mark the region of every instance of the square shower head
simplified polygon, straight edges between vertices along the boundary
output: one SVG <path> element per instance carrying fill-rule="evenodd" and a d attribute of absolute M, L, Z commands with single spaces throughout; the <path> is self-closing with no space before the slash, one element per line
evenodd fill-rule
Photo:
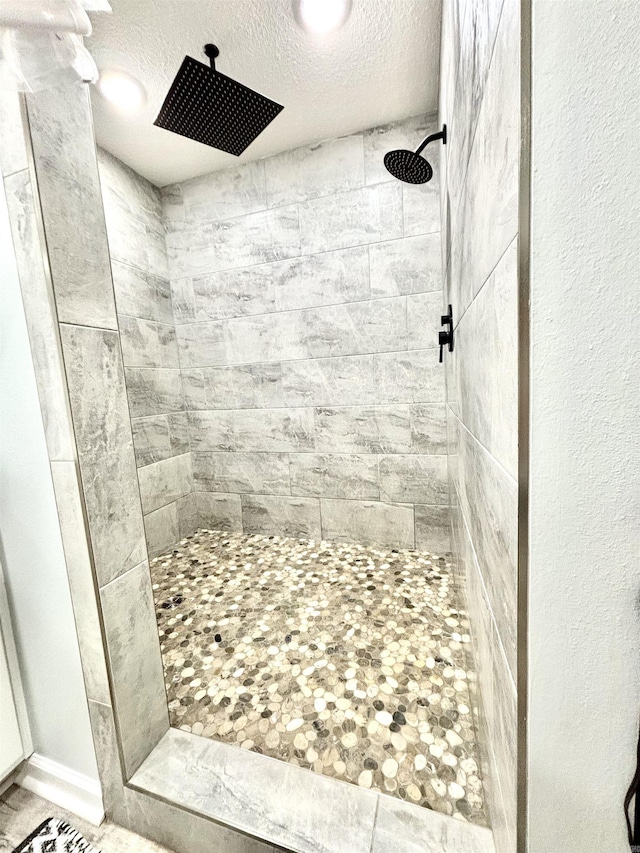
<path fill-rule="evenodd" d="M 241 154 L 282 110 L 283 106 L 200 62 L 190 57 L 186 56 L 172 84 L 154 124 L 170 131 L 237 156 Z"/>

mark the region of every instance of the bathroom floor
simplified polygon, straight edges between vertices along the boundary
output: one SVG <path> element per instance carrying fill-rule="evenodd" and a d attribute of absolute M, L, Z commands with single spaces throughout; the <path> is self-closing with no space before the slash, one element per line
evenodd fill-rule
<path fill-rule="evenodd" d="M 475 823 L 486 824 L 472 703 L 476 675 L 470 668 L 468 616 L 456 606 L 450 566 L 446 558 L 431 553 L 199 529 L 169 553 L 153 559 L 151 569 L 172 726 L 240 746 L 345 781 L 384 792 Z"/>

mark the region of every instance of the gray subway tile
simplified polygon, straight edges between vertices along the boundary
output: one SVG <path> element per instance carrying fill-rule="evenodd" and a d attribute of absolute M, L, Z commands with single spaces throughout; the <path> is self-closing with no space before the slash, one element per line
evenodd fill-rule
<path fill-rule="evenodd" d="M 314 428 L 313 411 L 309 409 L 278 409 L 189 412 L 191 444 L 192 450 L 249 450 L 279 452 L 313 449 L 314 443 Z"/>
<path fill-rule="evenodd" d="M 132 419 L 132 430 L 136 461 L 138 468 L 170 457 L 188 453 L 190 449 L 187 417 L 185 412 L 177 412 L 171 414 Z"/>
<path fill-rule="evenodd" d="M 402 223 L 402 189 L 397 182 L 356 189 L 300 203 L 300 232 L 302 255 L 367 244 L 403 236 Z"/>
<path fill-rule="evenodd" d="M 240 495 L 205 492 L 198 492 L 193 495 L 197 509 L 199 526 L 209 529 L 236 531 L 243 531 L 243 525 L 241 501 Z"/>
<path fill-rule="evenodd" d="M 407 343 L 407 309 L 404 297 L 394 298 L 310 309 L 306 311 L 306 318 L 308 353 L 310 357 L 322 357 L 372 353 L 383 351 L 405 350 Z"/>
<path fill-rule="evenodd" d="M 423 453 L 429 455 L 443 455 L 447 453 L 446 415 L 444 402 L 435 404 L 420 404 L 411 406 L 412 452 L 417 453 Z"/>
<path fill-rule="evenodd" d="M 174 320 L 176 325 L 186 324 L 195 322 L 195 299 L 193 285 L 193 280 L 190 278 L 172 278 L 170 282 L 171 298 Z"/>
<path fill-rule="evenodd" d="M 298 406 L 353 405 L 373 403 L 376 396 L 373 373 L 374 355 L 355 356 L 314 359 L 303 359 L 282 364 L 282 380 L 284 397 L 288 405 Z"/>
<path fill-rule="evenodd" d="M 370 258 L 371 296 L 376 298 L 399 296 L 422 292 L 442 291 L 442 269 L 440 239 L 440 234 L 423 235 L 374 244 L 369 247 Z"/>
<path fill-rule="evenodd" d="M 264 160 L 268 198 L 270 207 L 302 201 L 360 187 L 364 185 L 364 163 L 362 134 L 355 134 L 284 152 Z"/>
<path fill-rule="evenodd" d="M 446 456 L 408 455 L 382 456 L 379 464 L 381 499 L 419 504 L 448 505 L 447 464 Z"/>
<path fill-rule="evenodd" d="M 317 451 L 340 453 L 406 453 L 411 451 L 411 424 L 409 406 L 397 406 L 388 407 L 342 407 L 338 408 L 320 407 L 315 409 L 315 443 Z"/>
<path fill-rule="evenodd" d="M 291 494 L 289 478 L 289 463 L 287 455 L 281 453 L 247 452 L 198 452 L 192 452 L 194 481 L 195 489 L 201 491 L 236 493 Z"/>
<path fill-rule="evenodd" d="M 309 356 L 310 337 L 305 312 L 299 311 L 267 314 L 255 317 L 236 318 L 225 321 L 224 330 L 224 341 L 226 363 L 271 362 L 286 359 L 300 359 Z"/>
<path fill-rule="evenodd" d="M 63 325 L 61 331 L 71 406 L 97 575 L 100 584 L 104 584 L 136 565 L 144 559 L 144 535 L 139 493 L 135 470 L 135 461 L 119 342 L 117 332 Z"/>
<path fill-rule="evenodd" d="M 414 511 L 412 506 L 401 505 L 376 501 L 336 500 L 321 498 L 322 537 L 327 540 L 352 542 L 400 548 L 413 548 L 415 544 L 414 533 Z"/>
<path fill-rule="evenodd" d="M 167 703 L 148 563 L 144 561 L 100 590 L 116 712 L 119 723 L 120 737 L 127 778 L 133 774 L 169 728 Z"/>
<path fill-rule="evenodd" d="M 10 175 L 28 167 L 28 158 L 25 141 L 21 113 L 21 96 L 18 92 L 5 89 L 0 94 L 0 126 L 2 133 L 0 140 L 0 170 L 3 175 Z"/>
<path fill-rule="evenodd" d="M 182 374 L 186 408 L 195 410 L 208 409 L 253 408 L 274 408 L 286 405 L 295 405 L 296 401 L 288 398 L 283 392 L 282 365 L 278 363 L 259 363 L 210 368 L 182 370 Z"/>
<path fill-rule="evenodd" d="M 178 348 L 174 326 L 152 321 L 119 315 L 119 325 L 124 364 L 128 367 L 167 368 L 179 368 Z"/>
<path fill-rule="evenodd" d="M 177 502 L 172 502 L 145 515 L 144 520 L 145 531 L 148 555 L 151 559 L 171 549 L 180 540 L 180 533 L 178 519 Z"/>
<path fill-rule="evenodd" d="M 379 498 L 378 467 L 377 457 L 373 455 L 348 455 L 305 453 L 303 454 L 290 454 L 291 491 L 293 495 L 323 497 L 366 499 L 375 499 Z"/>
<path fill-rule="evenodd" d="M 435 292 L 431 293 L 415 294 L 407 296 L 407 322 L 408 350 L 420 350 L 438 346 L 438 334 L 442 330 L 441 321 L 443 310 L 443 299 L 442 292 Z"/>
<path fill-rule="evenodd" d="M 275 310 L 275 276 L 272 264 L 260 264 L 252 267 L 227 270 L 197 277 L 192 280 L 196 321 L 216 320 L 271 312 Z"/>
<path fill-rule="evenodd" d="M 173 369 L 126 368 L 125 373 L 128 402 L 132 418 L 136 418 L 181 411 L 184 407 L 183 392 L 180 370 Z"/>
<path fill-rule="evenodd" d="M 178 198 L 183 206 L 182 225 L 197 225 L 204 222 L 218 222 L 243 216 L 263 210 L 267 207 L 265 185 L 265 160 L 258 160 L 200 176 L 165 189 L 163 193 L 167 198 L 172 197 L 174 206 Z M 170 220 L 175 227 L 180 225 L 180 219 L 175 216 Z"/>
<path fill-rule="evenodd" d="M 193 483 L 190 454 L 186 453 L 179 456 L 175 456 L 158 461 L 138 469 L 138 474 L 143 511 L 145 515 L 175 500 L 192 491 L 192 483 Z"/>
<path fill-rule="evenodd" d="M 450 511 L 448 506 L 433 506 L 416 504 L 414 508 L 415 516 L 415 523 L 416 549 L 425 550 L 441 554 L 451 551 L 451 540 Z"/>
<path fill-rule="evenodd" d="M 434 168 L 434 175 L 428 183 L 419 185 L 407 184 L 402 184 L 402 197 L 404 232 L 405 237 L 441 232 L 440 211 L 439 178 L 438 158 L 430 162 Z"/>
<path fill-rule="evenodd" d="M 242 516 L 244 533 L 286 536 L 300 538 L 319 539 L 321 534 L 320 505 L 317 499 L 297 497 L 242 495 Z"/>
<path fill-rule="evenodd" d="M 426 349 L 413 351 L 376 354 L 373 358 L 376 401 L 384 405 L 395 403 L 427 403 L 445 401 L 445 377 L 443 366 L 438 363 L 438 349 Z"/>
<path fill-rule="evenodd" d="M 58 315 L 60 322 L 113 329 L 117 327 L 109 254 L 95 150 L 88 88 L 83 83 L 29 94 L 27 100 L 35 166 L 44 215 L 44 227 Z"/>
<path fill-rule="evenodd" d="M 187 368 L 212 366 L 226 363 L 226 355 L 224 337 L 224 326 L 219 320 L 193 325 L 177 325 L 176 333 L 179 350 L 180 365 L 183 369 Z"/>
<path fill-rule="evenodd" d="M 288 310 L 366 300 L 370 297 L 368 248 L 365 246 L 326 252 L 315 255 L 309 255 L 272 265 L 272 273 L 275 278 L 275 300 L 277 311 Z"/>
<path fill-rule="evenodd" d="M 174 323 L 170 286 L 168 280 L 151 274 L 139 269 L 112 259 L 112 269 L 117 308 L 119 314 L 169 324 Z"/>

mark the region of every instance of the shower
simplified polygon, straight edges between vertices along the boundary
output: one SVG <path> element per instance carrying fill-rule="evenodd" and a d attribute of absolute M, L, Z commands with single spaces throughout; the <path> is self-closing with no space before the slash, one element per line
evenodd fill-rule
<path fill-rule="evenodd" d="M 418 184 L 429 182 L 434 174 L 430 163 L 420 154 L 429 143 L 442 139 L 443 144 L 447 144 L 446 125 L 443 125 L 443 131 L 427 136 L 415 152 L 404 149 L 398 149 L 388 152 L 384 158 L 384 164 L 388 172 L 396 178 L 407 183 Z"/>

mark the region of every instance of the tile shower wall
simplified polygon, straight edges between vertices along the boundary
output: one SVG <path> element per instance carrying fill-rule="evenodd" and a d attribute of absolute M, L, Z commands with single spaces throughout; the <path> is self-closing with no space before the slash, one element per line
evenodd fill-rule
<path fill-rule="evenodd" d="M 456 348 L 447 358 L 447 420 L 454 551 L 466 593 L 477 653 L 489 784 L 488 799 L 499 853 L 515 850 L 516 798 L 516 592 L 517 506 L 517 262 L 520 113 L 519 68 L 520 25 L 518 0 L 486 0 L 482 4 L 448 0 L 444 4 L 440 107 L 442 120 L 449 126 L 449 143 L 442 153 L 443 187 L 442 199 L 445 293 L 456 318 Z"/>
<path fill-rule="evenodd" d="M 166 245 L 159 190 L 104 150 L 98 150 L 99 166 L 131 422 L 148 551 L 152 557 L 169 548 L 183 536 L 194 531 L 190 520 L 189 501 L 193 488 L 189 438 L 168 273 Z"/>
<path fill-rule="evenodd" d="M 307 147 L 162 189 L 177 345 L 188 421 L 195 493 L 191 507 L 201 524 L 251 532 L 449 550 L 444 378 L 435 347 L 442 302 L 438 177 L 425 186 L 402 185 L 383 170 L 382 157 L 389 148 L 413 146 L 436 127 L 433 118 L 419 118 Z"/>

